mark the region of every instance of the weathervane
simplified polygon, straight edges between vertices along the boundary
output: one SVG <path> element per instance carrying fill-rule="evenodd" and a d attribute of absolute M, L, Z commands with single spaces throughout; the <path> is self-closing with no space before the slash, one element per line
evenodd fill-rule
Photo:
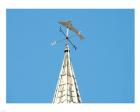
<path fill-rule="evenodd" d="M 76 29 L 72 24 L 72 21 L 70 20 L 66 21 L 59 21 L 58 23 L 63 26 L 67 28 L 66 32 L 65 34 L 63 30 L 60 25 L 60 30 L 59 30 L 65 37 L 65 39 L 56 41 L 54 41 L 51 43 L 52 45 L 53 46 L 57 44 L 57 43 L 62 41 L 65 40 L 66 40 L 66 44 L 68 45 L 68 42 L 72 45 L 75 50 L 77 49 L 77 48 L 70 39 L 69 34 L 69 30 L 70 30 L 77 34 L 77 35 L 80 39 L 81 40 L 85 38 L 81 33 L 81 32 Z"/>

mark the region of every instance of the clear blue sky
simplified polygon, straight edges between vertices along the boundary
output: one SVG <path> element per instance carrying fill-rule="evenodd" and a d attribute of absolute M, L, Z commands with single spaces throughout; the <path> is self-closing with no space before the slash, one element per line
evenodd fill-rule
<path fill-rule="evenodd" d="M 59 26 L 60 26 L 57 22 L 60 20 L 72 20 L 75 27 L 81 31 L 86 38 L 85 40 L 81 41 L 73 33 L 70 35 L 73 35 L 72 40 L 78 48 L 76 52 L 70 45 L 71 51 L 71 58 L 79 87 L 82 100 L 85 103 L 134 103 L 134 10 L 132 9 L 87 9 L 89 10 L 81 9 L 78 10 L 74 9 L 65 10 L 67 9 L 39 9 L 22 9 L 8 9 L 7 12 L 7 102 L 14 103 L 51 103 L 52 101 L 58 78 L 58 77 L 63 59 L 65 42 L 60 43 L 53 47 L 51 46 L 51 42 L 54 40 L 64 39 L 63 35 L 59 31 Z"/>

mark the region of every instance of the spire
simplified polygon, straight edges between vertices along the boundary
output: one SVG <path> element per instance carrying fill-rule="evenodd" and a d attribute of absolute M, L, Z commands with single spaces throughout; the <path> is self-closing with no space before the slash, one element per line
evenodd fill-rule
<path fill-rule="evenodd" d="M 81 100 L 79 90 L 77 85 L 75 76 L 72 64 L 70 58 L 70 50 L 68 44 L 66 44 L 64 52 L 64 58 L 63 62 L 59 76 L 59 77 L 57 85 L 54 96 L 53 103 L 58 103 L 56 104 L 63 103 L 81 103 Z"/>

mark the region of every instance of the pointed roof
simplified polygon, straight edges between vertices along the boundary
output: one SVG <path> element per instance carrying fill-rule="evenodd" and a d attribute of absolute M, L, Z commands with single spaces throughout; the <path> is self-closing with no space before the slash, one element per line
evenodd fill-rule
<path fill-rule="evenodd" d="M 81 100 L 79 91 L 76 80 L 72 64 L 70 58 L 70 50 L 68 45 L 66 44 L 64 52 L 64 58 L 63 62 L 59 76 L 59 77 L 57 85 L 54 96 L 53 103 L 58 103 L 56 104 L 63 103 L 81 103 Z"/>

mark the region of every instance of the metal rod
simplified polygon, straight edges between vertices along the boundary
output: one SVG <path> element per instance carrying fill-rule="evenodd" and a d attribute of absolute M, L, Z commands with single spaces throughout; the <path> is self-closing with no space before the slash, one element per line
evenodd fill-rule
<path fill-rule="evenodd" d="M 62 32 L 62 33 L 66 38 L 66 35 L 60 26 L 60 32 Z"/>
<path fill-rule="evenodd" d="M 66 37 L 66 43 L 68 46 L 68 40 L 69 28 L 67 28 Z"/>
<path fill-rule="evenodd" d="M 71 41 L 69 38 L 68 40 L 70 43 L 75 49 L 76 51 L 77 48 Z"/>

